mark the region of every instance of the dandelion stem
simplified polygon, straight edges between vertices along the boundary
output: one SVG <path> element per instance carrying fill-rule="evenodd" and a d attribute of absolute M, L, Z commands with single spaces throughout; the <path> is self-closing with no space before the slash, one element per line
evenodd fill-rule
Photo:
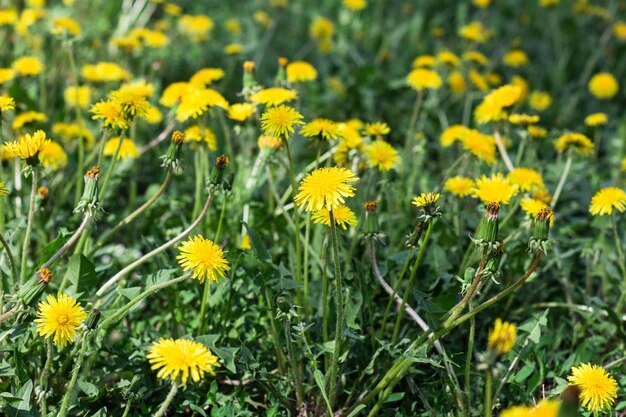
<path fill-rule="evenodd" d="M 97 249 L 103 246 L 106 241 L 122 228 L 130 223 L 142 213 L 155 203 L 158 198 L 162 195 L 170 182 L 172 177 L 172 171 L 170 168 L 159 190 L 142 205 L 123 219 L 114 227 L 102 235 L 89 254 L 91 257 Z"/>
<path fill-rule="evenodd" d="M 386 308 L 385 311 L 382 322 L 379 337 L 382 337 L 387 321 L 391 306 L 396 297 L 401 298 L 397 294 L 401 285 L 401 283 L 410 263 L 410 260 L 412 257 L 414 247 L 411 247 L 408 253 L 403 267 L 394 287 Z"/>
<path fill-rule="evenodd" d="M 425 235 L 419 250 L 411 272 L 407 286 L 405 289 L 402 299 L 402 303 L 399 310 L 394 327 L 391 343 L 393 345 L 396 341 L 398 336 L 401 320 L 405 309 L 406 301 L 409 296 L 420 264 L 426 249 L 434 221 L 430 221 Z"/>
<path fill-rule="evenodd" d="M 293 343 L 291 333 L 291 323 L 288 317 L 283 320 L 283 328 L 286 340 L 286 344 L 288 356 L 292 373 L 293 373 L 293 380 L 295 388 L 296 393 L 297 409 L 301 409 L 302 404 L 303 400 L 302 377 L 300 373 L 300 369 L 294 353 L 293 347 Z"/>
<path fill-rule="evenodd" d="M 114 153 L 111 158 L 111 161 L 108 168 L 98 195 L 98 201 L 102 201 L 104 195 L 109 181 L 112 173 L 116 164 L 120 150 L 122 146 L 125 131 L 122 129 L 117 146 Z"/>
<path fill-rule="evenodd" d="M 553 199 L 550 205 L 553 209 L 556 205 L 560 196 L 569 173 L 571 166 L 573 157 L 571 153 L 569 153 L 557 187 L 554 193 Z"/>
<path fill-rule="evenodd" d="M 63 398 L 57 417 L 65 417 L 67 413 L 68 408 L 70 399 L 76 383 L 83 363 L 86 350 L 89 344 L 89 339 L 90 333 L 85 333 L 83 337 L 80 350 L 76 359 L 74 367 L 72 371 L 71 379 L 68 386 L 67 390 Z"/>
<path fill-rule="evenodd" d="M 162 417 L 173 400 L 178 390 L 178 383 L 174 381 L 172 384 L 171 388 L 166 398 L 158 410 L 154 415 L 154 417 Z"/>
<path fill-rule="evenodd" d="M 95 294 L 100 297 L 112 286 L 123 277 L 148 260 L 164 251 L 181 240 L 197 227 L 207 213 L 213 199 L 214 192 L 210 192 L 208 196 L 202 212 L 190 226 L 178 235 L 152 251 L 130 264 L 124 268 L 106 282 Z"/>
<path fill-rule="evenodd" d="M 210 279 L 205 279 L 203 290 L 203 294 L 201 302 L 199 322 L 198 335 L 202 335 L 203 334 L 206 322 L 206 308 L 209 296 L 210 296 Z"/>
<path fill-rule="evenodd" d="M 26 277 L 26 265 L 28 256 L 28 252 L 34 217 L 35 201 L 37 190 L 37 181 L 38 173 L 37 168 L 32 170 L 32 183 L 30 195 L 29 209 L 28 210 L 26 231 L 22 248 L 22 252 L 20 272 L 20 283 L 24 284 Z"/>
<path fill-rule="evenodd" d="M 301 257 L 300 234 L 300 220 L 299 213 L 297 207 L 294 207 L 295 238 L 296 262 L 295 269 L 296 281 L 299 285 L 301 282 Z M 291 184 L 292 192 L 294 198 L 297 190 L 296 185 L 295 171 L 292 154 L 290 148 L 289 141 L 284 139 L 283 143 L 284 143 L 289 163 L 289 172 Z"/>
<path fill-rule="evenodd" d="M 332 208 L 329 211 L 330 228 L 334 265 L 337 315 L 335 335 L 334 347 L 330 371 L 328 377 L 328 395 L 330 399 L 331 405 L 334 405 L 336 387 L 338 378 L 338 373 L 339 359 L 341 355 L 341 347 L 343 339 L 343 299 L 342 276 L 340 262 L 339 258 L 338 241 L 336 226 L 334 214 Z"/>
<path fill-rule="evenodd" d="M 485 386 L 485 392 L 484 407 L 485 417 L 491 417 L 492 415 L 492 372 L 489 368 L 486 373 Z"/>
<path fill-rule="evenodd" d="M 41 408 L 42 416 L 47 416 L 47 404 L 46 400 L 48 387 L 48 381 L 52 364 L 52 339 L 48 338 L 46 342 L 46 361 L 44 365 L 44 368 L 41 373 L 39 383 L 39 392 Z"/>
<path fill-rule="evenodd" d="M 12 286 L 16 285 L 19 280 L 17 273 L 17 269 L 15 263 L 14 257 L 10 247 L 8 243 L 5 239 L 2 232 L 0 232 L 0 240 L 6 252 L 9 263 L 11 269 L 12 279 Z M 0 313 L 2 312 L 0 308 Z"/>
<path fill-rule="evenodd" d="M 505 146 L 499 133 L 497 129 L 494 132 L 494 137 L 497 148 L 503 160 L 508 171 L 510 172 L 514 170 L 513 164 L 509 156 Z"/>
<path fill-rule="evenodd" d="M 465 373 L 464 378 L 466 407 L 467 411 L 472 409 L 471 404 L 471 382 L 470 377 L 473 351 L 474 347 L 475 331 L 475 319 L 476 318 L 472 317 L 470 323 L 470 331 L 468 339 L 468 344 L 466 356 Z M 472 304 L 470 301 L 469 306 L 469 312 L 473 311 L 472 310 Z"/>
<path fill-rule="evenodd" d="M 618 260 L 624 281 L 622 290 L 618 302 L 616 306 L 616 311 L 620 311 L 622 306 L 624 305 L 624 301 L 626 298 L 626 261 L 622 247 L 622 243 L 617 225 L 616 216 L 614 212 L 611 216 L 612 228 L 616 246 L 617 250 Z"/>
<path fill-rule="evenodd" d="M 410 120 L 409 121 L 407 133 L 405 139 L 405 147 L 406 155 L 408 156 L 410 155 L 409 150 L 411 142 L 412 141 L 416 123 L 422 105 L 424 93 L 421 89 L 417 94 L 416 100 L 414 104 Z M 408 170 L 408 163 L 407 168 Z"/>

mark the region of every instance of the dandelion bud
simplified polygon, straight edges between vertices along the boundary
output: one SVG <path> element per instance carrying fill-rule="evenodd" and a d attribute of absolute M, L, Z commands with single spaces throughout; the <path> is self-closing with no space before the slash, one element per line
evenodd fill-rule
<path fill-rule="evenodd" d="M 286 86 L 287 84 L 286 70 L 285 68 L 288 62 L 287 58 L 281 57 L 278 60 L 279 67 L 275 78 L 275 84 L 278 86 Z"/>
<path fill-rule="evenodd" d="M 499 267 L 501 258 L 504 252 L 504 241 L 500 240 L 492 251 L 490 251 L 487 257 L 484 268 L 482 271 L 482 275 L 485 277 L 490 277 L 496 280 L 500 273 Z"/>
<path fill-rule="evenodd" d="M 477 229 L 476 236 L 472 239 L 478 247 L 491 246 L 497 247 L 499 221 L 498 217 L 499 213 L 500 205 L 499 203 L 488 203 L 485 215 L 480 222 Z"/>
<path fill-rule="evenodd" d="M 229 160 L 228 156 L 225 155 L 221 155 L 216 158 L 216 167 L 221 170 L 222 170 L 229 164 Z"/>
<path fill-rule="evenodd" d="M 90 313 L 85 322 L 85 325 L 87 329 L 92 330 L 96 329 L 98 323 L 100 319 L 101 315 L 100 311 L 97 309 L 93 309 Z"/>
<path fill-rule="evenodd" d="M 549 235 L 550 225 L 554 215 L 551 209 L 546 207 L 541 209 L 535 218 L 532 236 L 529 245 L 529 251 L 535 251 L 540 250 L 547 254 L 549 242 Z"/>
<path fill-rule="evenodd" d="M 179 130 L 173 132 L 170 144 L 165 155 L 161 156 L 162 162 L 161 166 L 170 169 L 177 172 L 181 170 L 182 165 L 182 161 L 180 157 L 181 149 L 185 139 L 185 134 Z"/>
<path fill-rule="evenodd" d="M 100 172 L 99 166 L 95 166 L 87 171 L 84 177 L 85 187 L 81 198 L 74 212 L 83 212 L 88 211 L 93 218 L 101 208 L 98 199 L 99 190 L 98 183 L 98 179 Z"/>
<path fill-rule="evenodd" d="M 50 281 L 53 277 L 53 273 L 47 268 L 40 268 L 36 274 L 36 279 L 32 279 L 25 283 L 18 291 L 16 295 L 23 305 L 28 306 L 33 306 L 41 296 Z"/>
<path fill-rule="evenodd" d="M 365 212 L 364 227 L 364 234 L 366 238 L 372 238 L 376 239 L 380 237 L 378 217 L 377 210 L 377 201 L 366 201 L 363 206 Z"/>
<path fill-rule="evenodd" d="M 48 197 L 49 193 L 49 188 L 43 185 L 39 187 L 37 191 L 38 196 L 43 200 L 44 200 Z"/>
<path fill-rule="evenodd" d="M 425 224 L 423 221 L 419 221 L 416 226 L 414 230 L 407 236 L 406 245 L 408 247 L 416 247 L 418 244 L 424 229 Z"/>
<path fill-rule="evenodd" d="M 257 87 L 257 83 L 254 74 L 255 66 L 254 62 L 250 61 L 246 61 L 243 65 L 244 72 L 243 77 L 243 92 L 245 97 L 250 93 Z"/>
<path fill-rule="evenodd" d="M 208 181 L 208 188 L 220 188 L 227 191 L 231 189 L 230 184 L 232 184 L 232 178 L 225 181 L 224 172 L 229 163 L 229 158 L 225 155 L 221 155 L 216 158 L 216 166 L 212 170 L 209 176 Z"/>

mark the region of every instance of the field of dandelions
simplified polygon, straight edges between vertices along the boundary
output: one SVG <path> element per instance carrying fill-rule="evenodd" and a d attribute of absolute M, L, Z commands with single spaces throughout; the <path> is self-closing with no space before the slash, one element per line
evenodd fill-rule
<path fill-rule="evenodd" d="M 626 1 L 620 0 L 24 0 L 0 0 L 0 417 L 237 416 L 350 417 L 360 416 L 551 417 L 626 416 Z"/>

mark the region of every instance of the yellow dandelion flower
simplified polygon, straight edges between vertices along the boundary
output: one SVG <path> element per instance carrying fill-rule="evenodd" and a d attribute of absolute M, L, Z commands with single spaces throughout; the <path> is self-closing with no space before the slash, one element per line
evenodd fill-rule
<path fill-rule="evenodd" d="M 18 15 L 16 10 L 13 8 L 9 8 L 7 9 L 0 9 L 0 26 L 10 25 L 16 23 L 18 19 Z"/>
<path fill-rule="evenodd" d="M 270 106 L 275 106 L 291 101 L 295 100 L 297 97 L 297 91 L 278 87 L 273 87 L 260 90 L 250 96 L 250 101 L 253 103 L 262 104 Z"/>
<path fill-rule="evenodd" d="M 595 216 L 610 215 L 613 213 L 613 209 L 623 213 L 626 208 L 626 193 L 623 189 L 615 187 L 606 187 L 597 192 L 592 198 L 589 210 L 591 214 Z"/>
<path fill-rule="evenodd" d="M 241 240 L 240 247 L 243 250 L 247 250 L 245 251 L 252 249 L 252 244 L 250 236 L 246 233 L 247 234 L 244 234 Z"/>
<path fill-rule="evenodd" d="M 488 177 L 484 175 L 480 178 L 476 180 L 475 188 L 472 191 L 473 197 L 477 198 L 487 204 L 491 203 L 500 204 L 509 204 L 511 198 L 517 194 L 518 190 L 517 186 L 513 184 L 501 173 L 497 173 Z"/>
<path fill-rule="evenodd" d="M 367 1 L 365 0 L 343 0 L 343 5 L 348 9 L 354 11 L 359 11 L 364 9 L 367 5 Z"/>
<path fill-rule="evenodd" d="M 205 373 L 209 375 L 215 375 L 215 369 L 221 366 L 217 357 L 210 352 L 203 344 L 186 339 L 166 339 L 162 338 L 157 342 L 153 343 L 147 356 L 152 370 L 158 370 L 157 376 L 160 380 L 170 378 L 171 381 L 180 381 L 183 386 L 186 384 L 190 376 L 193 381 L 197 383 L 204 378 Z"/>
<path fill-rule="evenodd" d="M 467 84 L 464 77 L 460 71 L 452 71 L 447 78 L 447 82 L 450 89 L 454 94 L 459 95 L 463 94 L 467 88 Z"/>
<path fill-rule="evenodd" d="M 0 85 L 1 85 L 9 81 L 14 79 L 15 75 L 15 71 L 13 69 L 9 68 L 0 68 Z"/>
<path fill-rule="evenodd" d="M 376 140 L 365 147 L 364 152 L 367 158 L 370 167 L 378 168 L 382 173 L 396 168 L 399 163 L 400 159 L 398 151 L 389 144 L 383 140 Z"/>
<path fill-rule="evenodd" d="M 375 136 L 384 136 L 389 134 L 391 130 L 387 123 L 381 122 L 376 122 L 374 123 L 369 123 L 365 126 L 364 131 L 364 135 Z"/>
<path fill-rule="evenodd" d="M 213 130 L 207 127 L 201 127 L 198 125 L 192 125 L 185 130 L 185 142 L 205 142 L 209 150 L 214 151 L 217 149 L 217 138 Z"/>
<path fill-rule="evenodd" d="M 317 169 L 306 175 L 304 179 L 300 182 L 299 191 L 294 200 L 298 207 L 304 207 L 306 211 L 315 211 L 324 209 L 331 210 L 345 203 L 345 198 L 354 196 L 355 188 L 350 184 L 358 181 L 358 177 L 351 170 L 337 167 L 325 167 Z"/>
<path fill-rule="evenodd" d="M 470 130 L 466 126 L 457 124 L 458 125 L 452 125 L 446 128 L 442 133 L 440 137 L 439 141 L 442 147 L 446 148 L 451 146 L 458 141 L 462 141 L 465 136 Z"/>
<path fill-rule="evenodd" d="M 545 202 L 539 199 L 535 198 L 526 197 L 520 200 L 520 206 L 524 212 L 532 218 L 536 218 L 541 211 L 549 207 Z M 552 213 L 551 220 L 554 220 L 554 216 Z"/>
<path fill-rule="evenodd" d="M 60 17 L 52 20 L 52 26 L 50 30 L 51 33 L 57 35 L 62 35 L 66 33 L 72 36 L 78 36 L 82 33 L 82 29 L 79 23 L 75 20 L 70 18 L 64 17 Z"/>
<path fill-rule="evenodd" d="M 619 89 L 619 84 L 616 78 L 612 74 L 604 72 L 594 75 L 590 80 L 588 84 L 588 88 L 591 93 L 597 98 L 602 100 L 609 99 L 613 97 L 618 93 Z"/>
<path fill-rule="evenodd" d="M 626 172 L 626 158 L 624 158 L 623 160 L 622 158 L 620 165 L 621 171 Z"/>
<path fill-rule="evenodd" d="M 461 27 L 459 31 L 459 34 L 461 37 L 477 43 L 482 43 L 488 40 L 492 36 L 492 31 L 488 30 L 483 26 L 481 22 L 475 21 Z"/>
<path fill-rule="evenodd" d="M 91 100 L 92 89 L 88 86 L 70 86 L 65 89 L 64 94 L 64 98 L 67 105 L 73 107 L 77 107 L 86 108 L 90 104 Z"/>
<path fill-rule="evenodd" d="M 427 69 L 421 68 L 416 68 L 410 72 L 407 76 L 406 81 L 408 85 L 412 88 L 417 91 L 422 91 L 426 89 L 436 90 L 440 88 L 442 84 L 442 79 L 435 71 Z"/>
<path fill-rule="evenodd" d="M 490 350 L 498 354 L 507 354 L 514 346 L 517 339 L 517 330 L 515 325 L 508 322 L 504 322 L 499 318 L 497 318 L 489 334 L 488 341 L 488 346 Z"/>
<path fill-rule="evenodd" d="M 524 125 L 526 126 L 538 123 L 540 121 L 540 117 L 538 115 L 518 114 L 511 114 L 508 119 L 511 124 L 518 125 Z"/>
<path fill-rule="evenodd" d="M 412 64 L 413 68 L 430 68 L 436 65 L 437 61 L 435 57 L 432 55 L 420 55 L 414 59 Z"/>
<path fill-rule="evenodd" d="M 34 321 L 36 324 L 38 334 L 45 338 L 53 337 L 53 341 L 55 345 L 62 346 L 72 342 L 79 326 L 87 316 L 86 312 L 74 298 L 66 294 L 59 293 L 55 298 L 53 295 L 48 295 L 45 301 L 40 302 L 38 306 L 37 318 Z"/>
<path fill-rule="evenodd" d="M 223 70 L 219 68 L 203 68 L 195 73 L 190 79 L 189 82 L 190 84 L 199 85 L 203 87 L 207 86 L 223 78 L 225 74 Z"/>
<path fill-rule="evenodd" d="M 105 143 L 103 151 L 103 155 L 112 157 L 115 153 L 118 146 L 120 147 L 117 158 L 119 160 L 125 160 L 131 158 L 135 158 L 139 157 L 139 151 L 135 143 L 131 140 L 127 138 L 123 138 L 120 146 L 120 138 L 118 137 L 113 137 Z"/>
<path fill-rule="evenodd" d="M 505 54 L 502 59 L 503 64 L 509 67 L 513 68 L 517 68 L 528 64 L 528 56 L 524 51 L 520 50 L 512 50 Z"/>
<path fill-rule="evenodd" d="M 125 129 L 128 127 L 124 113 L 120 103 L 111 101 L 102 101 L 92 105 L 90 111 L 92 114 L 92 119 L 95 120 L 102 119 L 103 125 L 104 127 Z"/>
<path fill-rule="evenodd" d="M 66 166 L 68 161 L 68 157 L 63 148 L 59 143 L 51 141 L 46 141 L 39 152 L 39 159 L 44 168 L 50 168 L 53 170 L 57 170 Z"/>
<path fill-rule="evenodd" d="M 114 62 L 100 62 L 96 64 L 88 64 L 83 66 L 81 72 L 82 77 L 93 82 L 104 82 L 121 81 L 130 78 L 130 73 Z"/>
<path fill-rule="evenodd" d="M 542 111 L 548 108 L 552 104 L 552 99 L 549 93 L 542 91 L 533 91 L 530 95 L 529 102 L 529 106 L 533 109 L 538 111 Z"/>
<path fill-rule="evenodd" d="M 593 142 L 585 135 L 580 133 L 566 133 L 557 138 L 554 144 L 556 150 L 561 153 L 570 150 L 582 156 L 588 156 L 593 154 L 594 148 Z"/>
<path fill-rule="evenodd" d="M 532 126 L 527 126 L 527 131 L 531 138 L 536 139 L 538 139 L 546 137 L 548 132 L 545 128 L 539 126 L 535 126 L 531 125 Z"/>
<path fill-rule="evenodd" d="M 316 69 L 310 63 L 303 61 L 295 61 L 289 63 L 286 67 L 286 71 L 287 81 L 290 83 L 297 83 L 308 82 L 316 80 L 318 75 Z"/>
<path fill-rule="evenodd" d="M 0 95 L 0 113 L 5 111 L 12 110 L 15 108 L 15 102 L 13 98 L 9 96 L 5 95 Z"/>
<path fill-rule="evenodd" d="M 412 201 L 412 204 L 417 207 L 424 207 L 432 205 L 436 203 L 440 197 L 439 193 L 430 192 L 426 193 L 421 193 L 420 196 L 415 196 Z"/>
<path fill-rule="evenodd" d="M 477 51 L 467 51 L 462 54 L 462 59 L 466 61 L 473 62 L 477 64 L 485 66 L 489 63 L 489 59 L 483 54 Z"/>
<path fill-rule="evenodd" d="M 20 136 L 18 140 L 14 141 L 9 141 L 3 144 L 2 147 L 3 151 L 7 152 L 11 157 L 23 159 L 30 165 L 38 165 L 38 155 L 43 148 L 51 141 L 47 139 L 44 131 L 39 130 L 32 134 L 27 134 Z"/>
<path fill-rule="evenodd" d="M 485 92 L 489 90 L 489 86 L 487 81 L 486 78 L 477 71 L 473 69 L 471 69 L 468 74 L 471 84 L 479 90 L 483 92 Z"/>
<path fill-rule="evenodd" d="M 93 146 L 95 139 L 94 135 L 83 125 L 76 123 L 54 123 L 52 130 L 55 135 L 64 139 L 72 141 L 79 140 L 84 140 L 86 146 L 89 150 Z"/>
<path fill-rule="evenodd" d="M 341 205 L 333 208 L 333 215 L 336 225 L 342 228 L 343 230 L 347 230 L 347 226 L 355 226 L 357 222 L 356 216 L 352 210 L 346 206 Z M 326 209 L 322 209 L 313 212 L 311 219 L 316 224 L 321 224 L 330 227 L 330 211 Z"/>
<path fill-rule="evenodd" d="M 147 99 L 148 98 L 153 95 L 155 89 L 153 84 L 142 79 L 131 82 L 124 83 L 116 92 L 130 94 L 143 97 Z"/>
<path fill-rule="evenodd" d="M 335 32 L 335 26 L 332 21 L 324 17 L 318 16 L 311 24 L 309 30 L 311 37 L 316 40 L 319 51 L 323 53 L 327 53 L 331 51 L 332 47 L 332 38 Z"/>
<path fill-rule="evenodd" d="M 474 129 L 469 129 L 461 139 L 464 149 L 470 152 L 470 153 L 488 164 L 492 164 L 496 162 L 496 144 L 494 136 L 484 134 Z"/>
<path fill-rule="evenodd" d="M 195 42 L 199 42 L 205 40 L 208 36 L 209 32 L 213 29 L 214 23 L 211 18 L 205 15 L 183 15 L 178 20 L 178 30 Z"/>
<path fill-rule="evenodd" d="M 126 119 L 132 120 L 136 117 L 145 118 L 150 106 L 144 95 L 140 92 L 130 89 L 122 88 L 109 93 L 109 100 L 119 106 L 124 114 Z"/>
<path fill-rule="evenodd" d="M 188 92 L 194 88 L 190 83 L 184 82 L 175 82 L 166 87 L 161 96 L 159 103 L 166 107 L 172 107 L 181 101 L 182 97 L 184 97 Z"/>
<path fill-rule="evenodd" d="M 516 104 L 519 100 L 521 95 L 521 91 L 520 87 L 510 84 L 498 88 L 489 93 L 475 110 L 474 115 L 476 121 L 480 124 L 482 124 L 504 120 L 507 116 L 505 109 Z"/>
<path fill-rule="evenodd" d="M 543 187 L 543 180 L 541 175 L 538 171 L 528 168 L 518 167 L 508 174 L 508 180 L 519 187 L 520 191 L 525 192 L 530 191 L 534 189 Z"/>
<path fill-rule="evenodd" d="M 199 89 L 201 88 L 194 88 L 187 92 L 182 98 L 176 110 L 176 121 L 183 122 L 191 118 L 197 118 L 211 108 L 216 107 L 220 107 L 224 109 L 228 109 L 229 105 L 225 98 L 221 94 L 214 90 L 209 88 Z"/>
<path fill-rule="evenodd" d="M 584 123 L 588 126 L 592 127 L 605 125 L 608 121 L 608 117 L 606 113 L 598 112 L 600 113 L 594 113 L 589 115 L 584 119 Z"/>
<path fill-rule="evenodd" d="M 2 181 L 0 181 L 0 198 L 3 197 L 7 196 L 9 194 L 9 190 L 6 186 L 6 184 Z"/>
<path fill-rule="evenodd" d="M 233 120 L 240 122 L 243 122 L 250 118 L 256 111 L 256 107 L 249 103 L 238 103 L 230 106 L 228 110 L 228 117 Z"/>
<path fill-rule="evenodd" d="M 258 139 L 257 143 L 260 149 L 275 149 L 279 148 L 282 144 L 282 141 L 278 138 L 272 136 L 266 135 L 260 135 Z"/>
<path fill-rule="evenodd" d="M 499 417 L 529 417 L 531 412 L 531 407 L 521 406 L 513 406 L 503 410 Z"/>
<path fill-rule="evenodd" d="M 272 23 L 272 20 L 268 13 L 264 11 L 260 10 L 257 10 L 253 15 L 253 20 L 261 26 L 266 29 L 270 27 Z"/>
<path fill-rule="evenodd" d="M 570 384 L 578 387 L 580 391 L 580 399 L 582 406 L 595 413 L 602 411 L 612 406 L 617 396 L 617 382 L 605 369 L 600 366 L 594 365 L 588 363 L 572 368 L 572 374 L 567 378 Z"/>
<path fill-rule="evenodd" d="M 617 39 L 621 41 L 626 41 L 626 21 L 617 21 L 614 26 L 614 34 Z"/>
<path fill-rule="evenodd" d="M 231 43 L 224 46 L 224 53 L 228 55 L 234 55 L 242 53 L 244 51 L 244 47 L 242 44 L 238 43 Z"/>
<path fill-rule="evenodd" d="M 144 117 L 146 121 L 150 124 L 156 124 L 160 123 L 163 119 L 163 115 L 161 111 L 156 107 L 149 104 L 149 106 L 146 114 Z"/>
<path fill-rule="evenodd" d="M 461 176 L 456 176 L 448 179 L 444 184 L 443 189 L 461 198 L 465 197 L 471 194 L 475 186 L 475 182 L 470 178 L 465 177 Z"/>
<path fill-rule="evenodd" d="M 557 6 L 560 2 L 560 0 L 539 0 L 539 2 L 540 6 L 548 8 L 549 7 L 553 7 Z"/>
<path fill-rule="evenodd" d="M 182 8 L 176 4 L 174 3 L 166 3 L 164 7 L 164 12 L 172 16 L 180 16 L 182 13 Z"/>
<path fill-rule="evenodd" d="M 305 124 L 302 121 L 303 116 L 293 108 L 285 105 L 280 105 L 278 106 L 269 108 L 261 115 L 261 126 L 264 134 L 284 139 L 288 139 L 290 135 L 294 132 L 294 126 Z"/>
<path fill-rule="evenodd" d="M 12 65 L 13 70 L 19 75 L 24 76 L 35 76 L 42 72 L 44 68 L 43 65 L 39 59 L 33 56 L 25 56 L 15 60 Z"/>
<path fill-rule="evenodd" d="M 43 123 L 48 120 L 47 116 L 43 113 L 34 111 L 29 111 L 18 114 L 14 118 L 12 124 L 12 130 L 19 131 L 26 125 L 32 123 Z"/>
<path fill-rule="evenodd" d="M 528 82 L 522 77 L 518 75 L 516 75 L 511 78 L 511 80 L 510 84 L 517 86 L 520 90 L 520 97 L 518 103 L 522 103 L 525 102 L 528 96 L 529 86 Z"/>
<path fill-rule="evenodd" d="M 327 140 L 330 139 L 337 139 L 340 135 L 339 129 L 337 123 L 328 119 L 318 118 L 319 119 L 314 119 L 307 123 L 301 128 L 300 132 L 303 136 L 308 137 L 316 137 Z"/>
<path fill-rule="evenodd" d="M 217 283 L 220 279 L 224 278 L 226 272 L 230 270 L 229 264 L 221 248 L 212 241 L 205 238 L 199 235 L 196 235 L 181 243 L 178 249 L 180 253 L 177 257 L 179 264 L 184 271 L 192 271 L 193 278 L 199 280 L 202 284 L 206 278 L 210 283 Z"/>

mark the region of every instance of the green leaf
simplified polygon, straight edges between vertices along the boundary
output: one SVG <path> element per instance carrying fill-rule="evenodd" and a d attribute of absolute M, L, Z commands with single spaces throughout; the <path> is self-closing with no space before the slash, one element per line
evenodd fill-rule
<path fill-rule="evenodd" d="M 259 257 L 264 261 L 269 262 L 271 259 L 269 254 L 267 251 L 263 242 L 257 233 L 245 222 L 241 222 L 246 229 L 248 235 L 249 235 L 253 248 Z"/>
<path fill-rule="evenodd" d="M 323 373 L 318 369 L 315 369 L 314 374 L 315 381 L 319 389 L 327 406 L 327 408 L 330 414 L 334 414 L 332 412 L 332 407 L 330 403 L 329 399 L 326 393 L 325 388 L 326 384 L 325 383 L 325 377 Z"/>
<path fill-rule="evenodd" d="M 199 406 L 191 403 L 188 405 L 190 409 L 196 412 L 204 417 L 207 417 L 207 415 L 203 409 Z"/>
<path fill-rule="evenodd" d="M 70 256 L 67 273 L 69 281 L 73 286 L 74 294 L 85 293 L 94 288 L 98 285 L 96 272 L 95 271 L 95 267 L 92 262 L 81 253 Z"/>
<path fill-rule="evenodd" d="M 31 401 L 33 389 L 33 384 L 32 380 L 28 380 L 18 391 L 16 395 L 19 399 L 19 403 L 15 406 L 12 404 L 6 407 L 3 411 L 5 411 L 7 416 L 14 417 L 38 417 L 39 414 L 36 408 L 31 405 Z"/>
<path fill-rule="evenodd" d="M 405 395 L 405 393 L 403 392 L 397 392 L 397 393 L 390 394 L 384 402 L 386 403 L 398 401 L 402 399 Z"/>
<path fill-rule="evenodd" d="M 129 300 L 131 300 L 135 298 L 141 294 L 143 288 L 139 287 L 131 287 L 129 288 L 123 288 L 118 290 L 120 294 Z"/>
<path fill-rule="evenodd" d="M 358 406 L 346 417 L 354 417 L 358 415 L 366 406 L 363 404 L 362 404 Z"/>
<path fill-rule="evenodd" d="M 72 234 L 71 232 L 64 228 L 61 228 L 56 238 L 41 249 L 36 262 L 35 265 L 37 268 L 42 265 L 56 253 L 69 239 Z"/>
<path fill-rule="evenodd" d="M 93 398 L 98 396 L 97 395 L 99 394 L 99 390 L 97 386 L 89 382 L 82 380 L 78 380 L 77 383 L 78 388 L 89 397 Z"/>

